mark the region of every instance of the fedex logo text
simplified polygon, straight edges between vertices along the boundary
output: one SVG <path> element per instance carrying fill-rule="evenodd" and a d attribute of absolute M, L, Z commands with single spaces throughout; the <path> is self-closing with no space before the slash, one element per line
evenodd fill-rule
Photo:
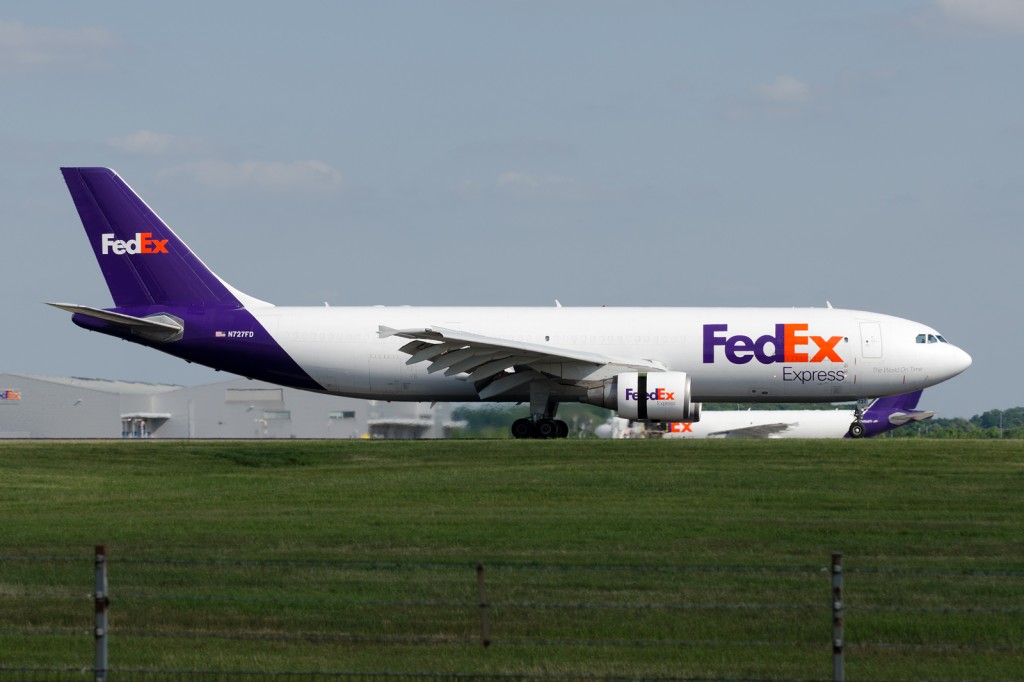
<path fill-rule="evenodd" d="M 670 392 L 663 388 L 657 388 L 650 392 L 646 393 L 646 399 L 650 401 L 671 401 L 675 400 L 675 392 Z M 625 400 L 639 400 L 641 394 L 631 388 L 625 388 Z"/>
<path fill-rule="evenodd" d="M 716 347 L 723 347 L 726 360 L 734 364 L 745 364 L 755 359 L 762 364 L 784 363 L 797 363 L 844 362 L 836 347 L 843 336 L 826 337 L 807 335 L 808 324 L 804 323 L 775 324 L 775 333 L 763 335 L 756 339 L 740 334 L 727 336 L 728 324 L 706 324 L 703 328 L 703 363 L 715 363 Z"/>
<path fill-rule="evenodd" d="M 133 254 L 156 254 L 160 253 L 167 254 L 167 239 L 153 239 L 151 231 L 144 233 L 136 233 L 135 238 L 127 241 L 116 239 L 113 233 L 102 234 L 101 247 L 102 254 L 112 253 L 116 255 Z"/>

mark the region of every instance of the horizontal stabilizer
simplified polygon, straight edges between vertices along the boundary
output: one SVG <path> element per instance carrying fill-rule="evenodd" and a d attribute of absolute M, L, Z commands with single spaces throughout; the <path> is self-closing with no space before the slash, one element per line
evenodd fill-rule
<path fill-rule="evenodd" d="M 903 426 L 912 422 L 923 421 L 933 417 L 936 413 L 929 411 L 915 411 L 910 413 L 897 412 L 889 416 L 889 422 L 895 426 Z"/>
<path fill-rule="evenodd" d="M 134 334 L 154 341 L 169 342 L 178 340 L 182 337 L 184 329 L 183 322 L 179 319 L 165 314 L 161 314 L 142 318 L 91 307 L 64 303 L 46 303 L 49 305 L 74 314 L 102 321 L 128 330 Z"/>

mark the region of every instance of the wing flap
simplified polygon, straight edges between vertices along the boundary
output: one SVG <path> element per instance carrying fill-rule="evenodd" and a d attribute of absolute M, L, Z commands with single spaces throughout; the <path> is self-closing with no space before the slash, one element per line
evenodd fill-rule
<path fill-rule="evenodd" d="M 444 353 L 453 351 L 462 348 L 462 344 L 436 343 L 427 343 L 420 341 L 415 343 L 424 343 L 423 347 L 413 353 L 411 358 L 405 363 L 409 365 L 425 361 L 430 360 Z M 411 344 L 406 344 L 401 350 L 409 346 Z"/>
<path fill-rule="evenodd" d="M 485 351 L 472 355 L 461 361 L 452 363 L 445 371 L 445 376 L 453 376 L 465 372 L 475 370 L 482 366 L 481 364 L 497 358 L 509 357 L 509 352 L 504 350 L 498 350 L 494 351 Z"/>
<path fill-rule="evenodd" d="M 530 356 L 522 355 L 510 355 L 479 366 L 470 373 L 470 380 L 475 382 L 487 379 L 513 367 L 518 364 L 523 364 L 530 360 Z"/>
<path fill-rule="evenodd" d="M 539 378 L 532 372 L 516 372 L 511 374 L 507 374 L 495 380 L 479 391 L 479 395 L 482 400 L 487 400 L 512 390 L 534 379 Z"/>

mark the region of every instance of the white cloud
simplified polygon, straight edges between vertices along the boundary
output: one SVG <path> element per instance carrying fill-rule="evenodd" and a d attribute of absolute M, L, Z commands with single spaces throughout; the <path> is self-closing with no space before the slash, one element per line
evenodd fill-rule
<path fill-rule="evenodd" d="M 1020 0 L 935 0 L 936 6 L 946 17 L 956 23 L 1017 34 L 1024 34 L 1024 3 Z"/>
<path fill-rule="evenodd" d="M 503 174 L 497 179 L 497 186 L 502 189 L 535 191 L 544 188 L 548 188 L 564 186 L 570 182 L 567 179 L 556 176 L 538 176 L 520 172 L 511 171 Z"/>
<path fill-rule="evenodd" d="M 57 67 L 71 67 L 77 69 L 88 69 L 106 66 L 105 55 L 116 47 L 117 42 L 112 32 L 101 28 L 66 28 L 32 27 L 19 22 L 0 21 L 0 70 L 10 71 L 43 69 Z"/>
<path fill-rule="evenodd" d="M 758 86 L 757 91 L 761 97 L 773 102 L 788 104 L 797 104 L 809 101 L 811 97 L 811 92 L 808 85 L 789 75 L 779 75 L 774 80 Z"/>
<path fill-rule="evenodd" d="M 577 181 L 565 177 L 550 175 L 538 175 L 514 171 L 509 171 L 499 176 L 496 181 L 495 186 L 500 193 L 510 196 L 522 198 L 571 199 L 580 199 L 586 192 Z"/>
<path fill-rule="evenodd" d="M 532 202 L 537 201 L 588 201 L 595 197 L 595 191 L 576 179 L 562 176 L 514 171 L 507 171 L 488 181 L 465 181 L 459 185 L 458 190 L 463 198 L 479 201 L 507 200 Z"/>
<path fill-rule="evenodd" d="M 141 130 L 126 135 L 113 138 L 109 141 L 112 146 L 121 151 L 132 154 L 163 154 L 175 148 L 175 136 L 146 130 Z"/>
<path fill-rule="evenodd" d="M 142 129 L 137 131 L 108 139 L 108 144 L 116 150 L 126 154 L 155 156 L 162 155 L 190 155 L 193 159 L 197 156 L 211 155 L 212 145 L 200 138 L 193 136 L 185 136 Z"/>
<path fill-rule="evenodd" d="M 513 163 L 535 163 L 539 160 L 560 160 L 578 157 L 578 150 L 574 144 L 562 140 L 542 138 L 521 137 L 477 140 L 461 144 L 454 149 L 460 156 L 488 159 L 504 159 Z"/>
<path fill-rule="evenodd" d="M 335 191 L 344 187 L 344 179 L 340 172 L 323 162 L 314 160 L 306 160 L 290 162 L 246 161 L 236 163 L 208 160 L 178 166 L 164 171 L 161 176 L 185 178 L 205 187 L 218 190 L 251 189 L 275 191 L 280 190 L 299 190 L 323 192 Z"/>
<path fill-rule="evenodd" d="M 754 87 L 751 93 L 744 97 L 727 101 L 723 109 L 723 114 L 731 120 L 742 121 L 773 119 L 790 119 L 807 117 L 828 109 L 815 102 L 814 93 L 809 85 L 788 74 L 782 74 L 769 81 Z"/>

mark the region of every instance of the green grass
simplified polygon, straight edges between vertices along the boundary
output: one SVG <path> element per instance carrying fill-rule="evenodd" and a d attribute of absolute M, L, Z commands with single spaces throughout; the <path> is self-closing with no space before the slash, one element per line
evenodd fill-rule
<path fill-rule="evenodd" d="M 827 679 L 831 674 L 829 553 L 845 553 L 847 670 L 851 679 L 1022 679 L 1024 672 L 1024 444 L 1018 441 L 942 441 L 883 439 L 868 441 L 695 441 L 175 442 L 0 442 L 0 666 L 89 666 L 93 547 L 109 545 L 112 632 L 111 663 L 116 668 L 289 671 L 433 672 Z M 475 563 L 484 562 L 493 646 L 481 648 Z M 55 636 L 14 634 L 30 629 Z"/>

